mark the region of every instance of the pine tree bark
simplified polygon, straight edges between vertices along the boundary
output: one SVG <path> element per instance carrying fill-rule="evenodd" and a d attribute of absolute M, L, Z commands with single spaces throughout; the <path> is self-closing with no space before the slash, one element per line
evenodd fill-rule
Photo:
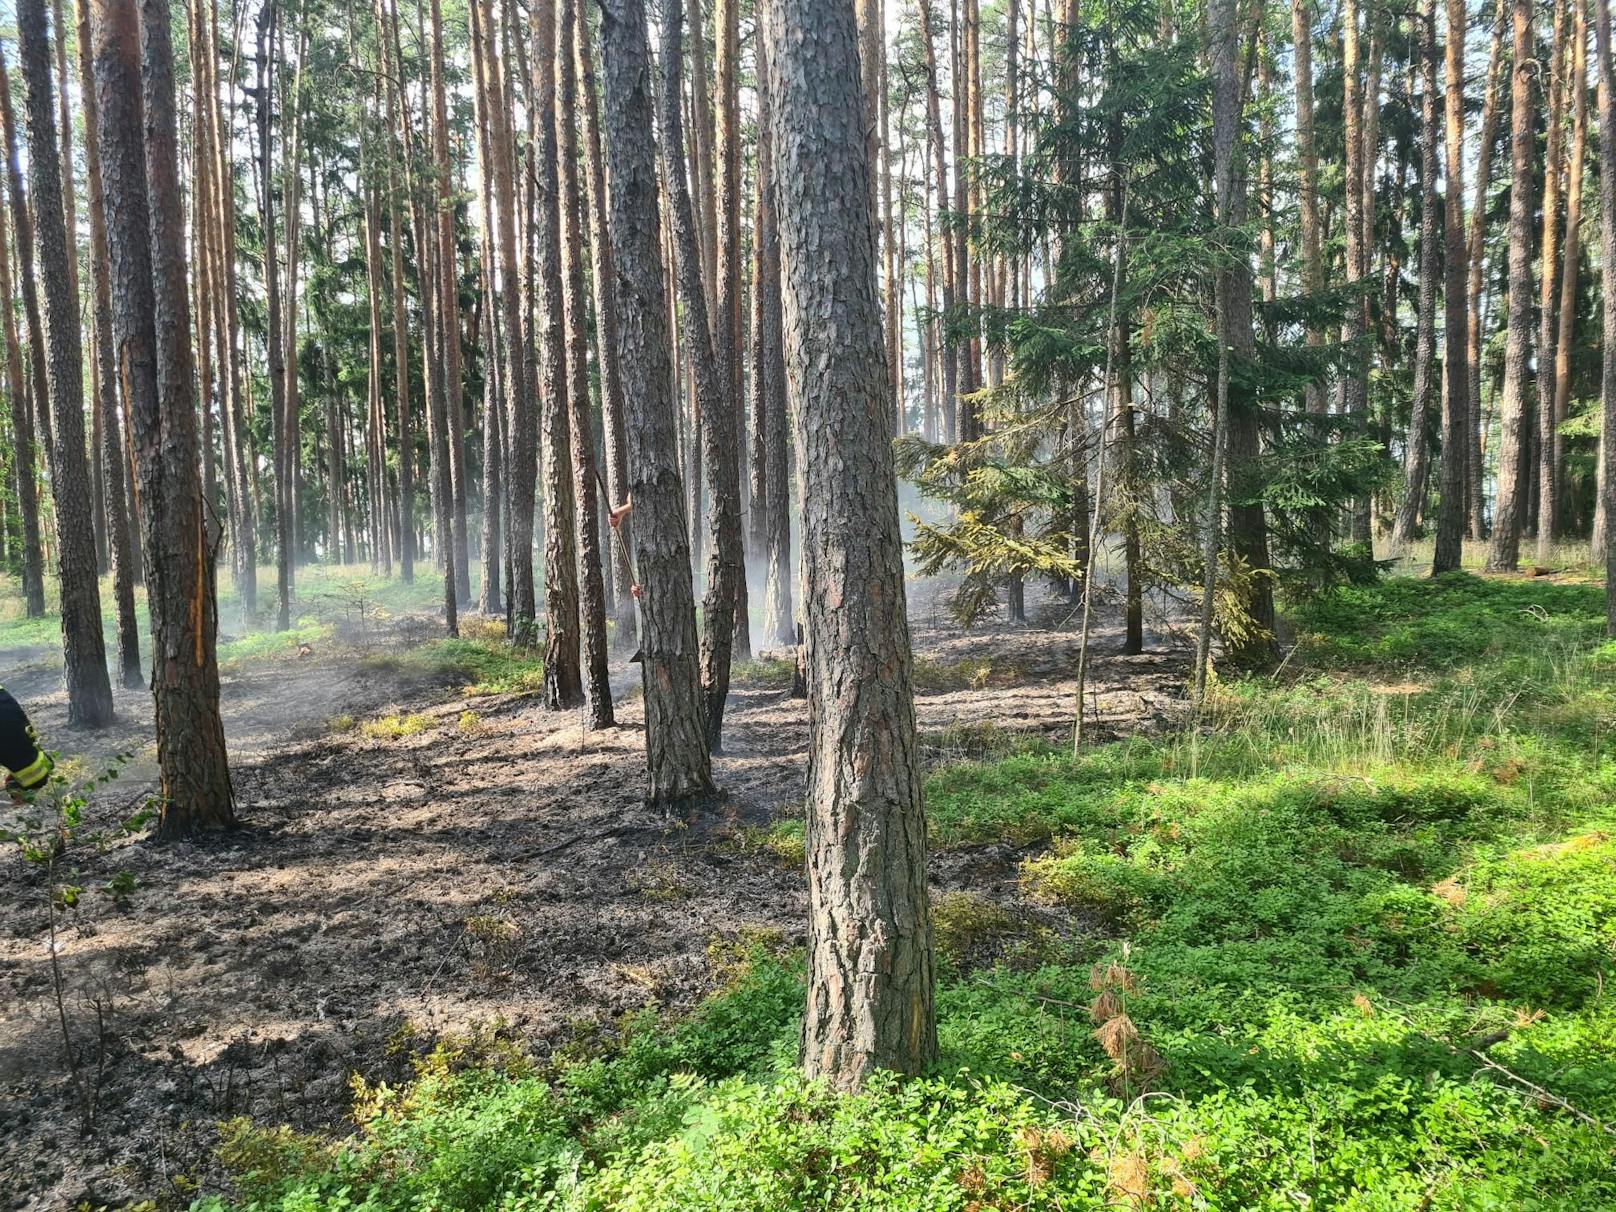
<path fill-rule="evenodd" d="M 750 660 L 751 645 L 745 551 L 742 528 L 747 492 L 740 473 L 744 443 L 743 351 L 740 217 L 742 140 L 738 93 L 740 0 L 715 0 L 716 43 L 715 70 L 719 106 L 715 152 L 717 171 L 716 209 L 718 240 L 714 295 L 713 342 L 716 361 L 725 389 L 716 413 L 707 416 L 724 448 L 718 466 L 708 468 L 713 484 L 713 509 L 723 508 L 722 500 L 733 500 L 734 525 L 713 532 L 727 536 L 733 550 L 719 557 L 735 567 L 728 570 L 733 634 L 730 649 L 734 660 Z M 709 726 L 716 740 L 722 714 L 709 711 Z M 723 679 L 727 690 L 727 669 Z"/>
<path fill-rule="evenodd" d="M 1522 453 L 1528 438 L 1527 378 L 1529 373 L 1532 309 L 1532 221 L 1534 216 L 1533 175 L 1536 112 L 1532 92 L 1535 71 L 1532 0 L 1511 0 L 1513 32 L 1511 151 L 1512 159 L 1509 223 L 1509 288 L 1504 376 L 1501 392 L 1498 479 L 1494 521 L 1486 563 L 1488 572 L 1513 571 L 1517 567 L 1529 485 Z"/>
<path fill-rule="evenodd" d="M 1419 44 L 1421 88 L 1421 214 L 1416 339 L 1412 411 L 1408 432 L 1404 496 L 1392 532 L 1393 549 L 1407 547 L 1416 537 L 1425 500 L 1429 468 L 1431 407 L 1437 387 L 1435 320 L 1440 254 L 1437 245 L 1437 142 L 1438 120 L 1437 99 L 1436 0 L 1422 0 L 1419 22 Z"/>
<path fill-rule="evenodd" d="M 1464 223 L 1464 94 L 1467 9 L 1464 0 L 1446 0 L 1445 76 L 1444 319 L 1445 385 L 1441 403 L 1442 469 L 1432 568 L 1433 576 L 1460 567 L 1466 519 L 1470 512 L 1469 471 L 1472 430 L 1470 376 L 1469 256 Z"/>
<path fill-rule="evenodd" d="M 640 658 L 645 704 L 649 804 L 669 806 L 713 793 L 701 689 L 683 486 L 680 482 L 663 266 L 659 238 L 660 208 L 653 130 L 650 56 L 643 0 L 601 0 L 601 41 L 604 84 L 604 126 L 611 235 L 619 304 L 618 353 L 624 389 L 629 498 L 634 509 L 633 552 L 640 606 Z"/>
<path fill-rule="evenodd" d="M 122 501 L 124 493 L 121 429 L 117 415 L 116 369 L 109 276 L 109 253 L 99 144 L 98 109 L 93 70 L 92 40 L 88 0 L 77 0 L 77 25 L 82 108 L 84 117 L 87 209 L 89 215 L 93 321 L 95 344 L 92 389 L 97 395 L 96 408 L 102 420 L 100 445 L 90 455 L 98 461 L 109 500 Z M 109 562 L 116 608 L 117 658 L 122 687 L 136 690 L 143 684 L 129 531 L 118 509 L 113 511 L 107 530 Z"/>
<path fill-rule="evenodd" d="M 888 382 L 876 272 L 877 232 L 864 150 L 856 28 L 850 4 L 779 0 L 767 13 L 778 87 L 772 112 L 779 185 L 787 367 L 804 485 L 805 603 L 810 732 L 807 838 L 809 892 L 808 997 L 801 1041 L 806 1075 L 846 1090 L 880 1069 L 916 1074 L 936 1056 L 933 957 L 926 883 L 927 843 L 912 694 L 912 671 L 892 454 Z"/>
<path fill-rule="evenodd" d="M 42 0 L 19 0 L 16 9 L 19 48 L 25 91 L 30 193 L 36 214 L 35 229 L 44 302 L 49 429 L 55 452 L 51 468 L 55 513 L 69 725 L 100 729 L 113 719 L 113 703 L 107 667 L 90 508 L 90 485 L 84 438 L 83 360 L 78 306 L 67 271 L 70 254 L 65 226 L 45 12 Z"/>
<path fill-rule="evenodd" d="M 584 0 L 559 0 L 556 16 L 555 67 L 556 89 L 555 123 L 558 147 L 558 183 L 563 306 L 566 335 L 565 348 L 573 485 L 577 508 L 578 612 L 590 724 L 596 729 L 615 726 L 608 666 L 605 589 L 602 566 L 600 517 L 588 374 L 587 298 L 582 240 L 582 203 L 578 163 L 576 74 L 574 68 L 575 8 Z"/>
<path fill-rule="evenodd" d="M 1229 509 L 1228 532 L 1229 547 L 1250 573 L 1250 593 L 1242 605 L 1253 626 L 1246 636 L 1226 646 L 1230 659 L 1239 666 L 1258 666 L 1266 663 L 1276 654 L 1275 620 L 1266 513 L 1260 501 L 1246 502 L 1259 469 L 1260 438 L 1254 393 L 1244 382 L 1237 385 L 1231 374 L 1227 386 L 1226 448 Z M 1227 222 L 1236 228 L 1246 224 L 1248 203 L 1247 159 L 1240 145 L 1244 97 L 1237 42 L 1240 32 L 1231 16 L 1224 34 L 1228 44 L 1213 56 L 1213 121 L 1221 132 L 1213 141 L 1228 140 Z M 1223 332 L 1231 365 L 1250 365 L 1256 358 L 1252 297 L 1253 283 L 1249 261 L 1242 256 L 1222 272 Z"/>
<path fill-rule="evenodd" d="M 1308 296 L 1316 296 L 1324 289 L 1324 270 L 1319 209 L 1319 173 L 1314 124 L 1314 88 L 1312 74 L 1312 11 L 1308 0 L 1292 0 L 1291 9 L 1294 59 L 1295 133 L 1298 178 L 1297 187 L 1302 263 L 1301 267 L 1302 289 Z M 1306 390 L 1306 409 L 1312 415 L 1324 415 L 1327 410 L 1327 398 L 1322 380 L 1310 382 Z M 1306 343 L 1316 350 L 1325 344 L 1325 335 L 1317 326 L 1309 324 L 1306 334 Z"/>
<path fill-rule="evenodd" d="M 1554 0 L 1553 30 L 1549 64 L 1547 136 L 1543 166 L 1542 229 L 1540 249 L 1539 331 L 1535 361 L 1537 429 L 1537 483 L 1538 521 L 1536 537 L 1536 562 L 1548 566 L 1559 523 L 1560 506 L 1559 497 L 1558 433 L 1554 405 L 1553 378 L 1559 329 L 1555 309 L 1559 298 L 1558 281 L 1560 180 L 1564 167 L 1564 117 L 1567 0 Z"/>
<path fill-rule="evenodd" d="M 579 598 L 576 547 L 576 505 L 572 482 L 571 432 L 565 357 L 565 329 L 561 290 L 561 247 L 555 126 L 550 120 L 539 123 L 534 154 L 536 217 L 536 265 L 539 318 L 539 396 L 542 422 L 541 471 L 545 531 L 546 652 L 544 666 L 543 703 L 554 711 L 584 704 L 579 643 Z M 552 114 L 555 104 L 555 0 L 534 0 L 530 7 L 532 56 L 532 104 L 540 115 Z"/>
<path fill-rule="evenodd" d="M 191 332 L 187 304 L 184 210 L 181 204 L 168 6 L 159 0 L 140 0 L 139 6 L 126 0 L 94 0 L 94 65 L 106 186 L 112 305 L 116 349 L 138 469 L 148 561 L 148 600 L 152 617 L 153 689 L 162 803 L 157 835 L 172 839 L 236 824 L 219 703 L 216 600 L 199 474 Z"/>
<path fill-rule="evenodd" d="M 1602 397 L 1601 464 L 1598 491 L 1606 522 L 1602 547 L 1592 553 L 1595 562 L 1602 562 L 1605 568 L 1607 635 L 1616 639 L 1616 523 L 1616 440 L 1616 293 L 1607 282 L 1602 292 L 1602 355 L 1601 388 Z M 1616 55 L 1613 51 L 1610 0 L 1593 0 L 1596 29 L 1600 156 L 1603 167 L 1616 166 Z M 1600 174 L 1600 232 L 1602 260 L 1608 278 L 1611 266 L 1616 266 L 1616 176 L 1606 170 Z"/>
<path fill-rule="evenodd" d="M 283 128 L 290 114 L 290 129 L 281 135 L 282 169 L 282 200 L 281 216 L 285 253 L 281 309 L 285 330 L 280 344 L 284 378 L 282 422 L 285 427 L 284 449 L 287 461 L 286 489 L 291 540 L 291 565 L 293 572 L 308 559 L 302 497 L 303 476 L 298 324 L 299 316 L 298 295 L 301 260 L 303 77 L 310 33 L 305 22 L 298 32 L 296 57 L 289 94 L 283 101 L 280 118 Z M 274 36 L 278 41 L 271 72 L 273 82 L 285 71 L 286 59 L 283 16 L 276 15 Z"/>
<path fill-rule="evenodd" d="M 493 172 L 480 173 L 481 280 L 486 318 L 486 348 L 482 360 L 484 383 L 483 446 L 483 523 L 480 554 L 481 578 L 478 608 L 485 616 L 496 617 L 502 613 L 503 513 L 504 499 L 503 478 L 505 447 L 502 433 L 505 408 L 505 348 L 497 299 L 495 266 L 497 237 Z M 494 161 L 489 106 L 484 83 L 489 78 L 483 22 L 487 19 L 474 7 L 469 8 L 473 95 L 479 164 L 491 167 Z"/>
<path fill-rule="evenodd" d="M 575 3 L 575 55 L 582 115 L 595 324 L 596 363 L 600 386 L 605 473 L 608 511 L 627 503 L 627 445 L 621 370 L 618 359 L 618 309 L 615 268 L 607 218 L 608 205 L 595 78 L 586 3 Z M 637 622 L 628 557 L 631 546 L 632 517 L 624 516 L 618 523 L 611 553 L 613 594 L 613 615 L 617 644 L 632 651 Z"/>
<path fill-rule="evenodd" d="M 431 0 L 432 149 L 434 170 L 437 255 L 440 268 L 438 312 L 442 338 L 448 432 L 446 436 L 451 487 L 451 545 L 458 601 L 469 603 L 470 597 L 463 389 L 462 385 L 457 264 L 448 131 L 443 38 L 443 23 L 440 0 Z"/>
<path fill-rule="evenodd" d="M 730 373 L 712 339 L 700 270 L 698 235 L 688 189 L 679 165 L 683 163 L 683 136 L 679 102 L 682 52 L 680 0 L 665 0 L 662 12 L 661 43 L 662 87 L 659 93 L 659 129 L 669 189 L 678 290 L 686 319 L 685 336 L 703 425 L 701 437 L 711 501 L 707 518 L 707 581 L 702 610 L 701 663 L 707 737 L 714 752 L 720 751 L 723 716 L 728 693 L 739 583 L 744 574 L 740 554 L 740 525 L 733 399 L 726 398 Z"/>
<path fill-rule="evenodd" d="M 213 162 L 209 178 L 213 194 L 208 218 L 213 234 L 216 342 L 227 360 L 227 395 L 222 399 L 227 471 L 233 481 L 237 513 L 232 519 L 233 557 L 244 622 L 254 622 L 257 609 L 257 553 L 258 549 L 256 496 L 249 470 L 249 439 L 246 430 L 244 377 L 236 261 L 235 190 L 231 155 L 226 151 L 217 74 L 217 9 L 209 4 L 206 19 L 199 21 L 206 45 L 200 63 L 206 94 L 207 142 Z M 135 574 L 139 576 L 140 554 L 134 551 Z"/>
<path fill-rule="evenodd" d="M 1573 346 L 1575 335 L 1577 295 L 1580 266 L 1583 181 L 1587 141 L 1587 4 L 1575 3 L 1572 38 L 1568 54 L 1569 79 L 1571 83 L 1572 126 L 1567 178 L 1566 223 L 1560 279 L 1559 323 L 1553 393 L 1553 413 L 1556 427 L 1554 459 L 1558 481 L 1557 496 L 1563 503 L 1566 499 L 1564 441 L 1559 428 L 1568 419 L 1570 407 Z"/>
<path fill-rule="evenodd" d="M 762 509 L 766 520 L 765 633 L 770 643 L 788 648 L 796 645 L 790 530 L 789 428 L 783 338 L 780 253 L 772 118 L 774 87 L 770 53 L 760 25 L 756 41 L 758 97 L 757 164 L 759 206 L 755 240 L 753 390 L 764 433 L 765 490 L 754 494 L 754 509 Z"/>
<path fill-rule="evenodd" d="M 415 512 L 414 441 L 409 373 L 409 340 L 406 310 L 403 253 L 403 225 L 399 195 L 399 176 L 394 156 L 388 154 L 386 176 L 392 331 L 394 340 L 394 397 L 396 402 L 398 467 L 397 513 L 398 557 L 401 581 L 413 584 L 416 553 L 414 516 Z M 382 74 L 387 78 L 384 96 L 386 130 L 397 133 L 400 122 L 397 71 L 392 62 L 392 37 L 377 37 Z M 375 13 L 378 29 L 386 28 L 382 0 L 376 0 Z"/>
<path fill-rule="evenodd" d="M 490 13 L 482 25 L 484 40 L 484 99 L 489 117 L 497 218 L 497 248 L 505 347 L 504 389 L 507 409 L 502 430 L 505 439 L 506 543 L 509 603 L 508 618 L 514 636 L 520 643 L 533 644 L 536 612 L 533 558 L 537 456 L 537 427 L 528 322 L 523 299 L 523 265 L 518 256 L 517 192 L 513 159 L 514 140 L 505 61 L 499 52 L 496 26 Z M 506 7 L 506 24 L 512 20 Z"/>
<path fill-rule="evenodd" d="M 1483 311 L 1482 301 L 1486 267 L 1487 201 L 1491 186 L 1491 169 L 1503 111 L 1502 66 L 1508 0 L 1498 0 L 1494 18 L 1479 145 L 1467 250 L 1468 284 L 1468 347 L 1467 370 L 1468 408 L 1466 448 L 1469 536 L 1479 541 L 1486 532 L 1484 512 L 1485 446 L 1481 364 Z M 1463 28 L 1463 11 L 1456 16 L 1450 11 L 1450 28 Z M 1457 126 L 1462 148 L 1463 120 Z M 1450 89 L 1454 77 L 1450 59 Z M 1463 76 L 1461 70 L 1458 87 L 1461 93 Z M 1450 135 L 1454 132 L 1450 113 Z"/>
<path fill-rule="evenodd" d="M 957 438 L 958 392 L 958 370 L 954 344 L 947 338 L 945 327 L 954 311 L 957 268 L 954 256 L 954 242 L 947 234 L 939 232 L 939 241 L 942 246 L 941 294 L 943 318 L 932 321 L 933 342 L 941 362 L 942 396 L 941 440 L 952 444 Z M 933 13 L 930 0 L 919 0 L 919 13 L 926 75 L 928 140 L 931 152 L 935 177 L 935 201 L 939 209 L 945 206 L 948 195 L 945 139 L 940 113 L 940 93 L 937 60 L 933 30 Z"/>
<path fill-rule="evenodd" d="M 1115 517 L 1123 535 L 1125 577 L 1124 598 L 1124 655 L 1135 655 L 1143 651 L 1142 618 L 1142 559 L 1135 464 L 1135 427 L 1129 315 L 1124 307 L 1115 307 L 1107 335 L 1107 361 L 1111 369 L 1111 381 L 1107 383 L 1107 448 L 1101 456 L 1111 460 L 1110 496 L 1116 505 Z M 1127 200 L 1126 169 L 1123 159 L 1123 123 L 1120 114 L 1112 118 L 1108 137 L 1111 172 L 1106 188 L 1106 214 L 1117 233 L 1114 287 L 1120 295 L 1127 273 L 1126 221 Z M 1113 41 L 1111 67 L 1115 73 L 1118 69 Z M 1105 510 L 1105 504 L 1097 501 L 1095 508 Z"/>
<path fill-rule="evenodd" d="M 13 292 L 4 209 L 0 206 L 0 298 L 5 304 L 0 310 L 0 322 L 3 326 L 5 368 L 12 426 L 13 456 L 17 480 L 22 546 L 20 557 L 26 618 L 42 617 L 45 612 L 42 552 L 35 442 L 30 400 L 24 379 L 13 306 Z"/>
<path fill-rule="evenodd" d="M 36 272 L 36 244 L 34 220 L 28 192 L 24 180 L 9 83 L 5 71 L 4 56 L 0 54 L 0 124 L 3 128 L 7 154 L 8 194 L 17 259 L 18 283 L 22 299 L 28 341 L 31 424 L 44 451 L 46 467 L 54 481 L 56 452 L 51 423 L 47 384 L 49 355 L 45 328 L 39 296 L 39 276 Z"/>
<path fill-rule="evenodd" d="M 289 630 L 293 571 L 293 544 L 292 457 L 288 445 L 287 405 L 285 388 L 284 333 L 274 201 L 272 143 L 274 93 L 273 64 L 277 10 L 274 4 L 265 4 L 258 19 L 257 88 L 256 96 L 260 171 L 260 219 L 263 235 L 266 300 L 266 336 L 268 375 L 271 395 L 271 419 L 273 458 L 276 487 L 277 577 L 277 629 Z"/>
<path fill-rule="evenodd" d="M 1341 382 L 1341 410 L 1359 430 L 1367 427 L 1368 352 L 1365 346 L 1366 335 L 1364 282 L 1368 268 L 1363 183 L 1366 173 L 1365 104 L 1358 0 L 1342 0 L 1343 53 L 1343 114 L 1346 170 L 1344 196 L 1346 283 L 1350 296 L 1342 336 L 1349 361 Z M 1350 505 L 1353 542 L 1360 543 L 1371 541 L 1367 501 L 1355 500 Z"/>

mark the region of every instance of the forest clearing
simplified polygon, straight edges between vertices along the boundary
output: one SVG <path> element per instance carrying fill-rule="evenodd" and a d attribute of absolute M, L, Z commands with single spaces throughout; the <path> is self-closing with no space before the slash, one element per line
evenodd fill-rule
<path fill-rule="evenodd" d="M 15 0 L 0 11 L 0 1212 L 995 1212 L 1616 1209 L 1616 49 L 1604 0 L 371 0 Z"/>

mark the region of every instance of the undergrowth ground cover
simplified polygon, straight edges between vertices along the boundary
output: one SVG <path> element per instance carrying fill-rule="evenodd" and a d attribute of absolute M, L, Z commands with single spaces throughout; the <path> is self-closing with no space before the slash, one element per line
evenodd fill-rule
<path fill-rule="evenodd" d="M 802 1081 L 793 1068 L 801 990 L 799 958 L 762 936 L 713 949 L 719 991 L 683 1022 L 638 1015 L 606 1039 L 539 1063 L 497 1027 L 436 1047 L 403 1089 L 354 1081 L 356 1134 L 333 1143 L 242 1120 L 224 1126 L 221 1154 L 236 1186 L 207 1209 L 1084 1209 L 1114 1208 L 1585 1209 L 1616 1207 L 1616 800 L 1616 646 L 1600 640 L 1600 588 L 1482 580 L 1459 574 L 1434 581 L 1394 580 L 1291 605 L 1298 648 L 1275 677 L 1221 684 L 1209 722 L 1172 740 L 1116 742 L 1079 757 L 1039 751 L 933 771 L 927 793 L 937 848 L 1008 838 L 1026 847 L 1020 896 L 1067 910 L 1079 927 L 1065 934 L 1028 925 L 992 966 L 971 965 L 963 939 L 1022 928 L 1000 910 L 939 899 L 941 1063 L 924 1081 L 877 1081 L 856 1097 L 833 1096 Z"/>

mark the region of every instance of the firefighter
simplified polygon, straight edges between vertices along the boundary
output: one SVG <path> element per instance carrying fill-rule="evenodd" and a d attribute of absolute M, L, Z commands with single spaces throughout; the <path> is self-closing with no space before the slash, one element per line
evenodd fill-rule
<path fill-rule="evenodd" d="M 34 791 L 43 786 L 53 768 L 53 759 L 38 745 L 36 732 L 24 709 L 10 693 L 0 686 L 0 764 L 10 773 L 6 788 L 14 793 Z"/>

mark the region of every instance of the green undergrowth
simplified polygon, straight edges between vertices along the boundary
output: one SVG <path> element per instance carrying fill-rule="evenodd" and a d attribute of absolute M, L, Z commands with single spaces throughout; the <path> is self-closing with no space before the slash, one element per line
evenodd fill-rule
<path fill-rule="evenodd" d="M 1119 742 L 1073 757 L 1037 751 L 938 769 L 927 782 L 933 837 L 942 848 L 1005 839 L 1024 847 L 1014 906 L 959 892 L 938 898 L 940 1062 L 922 1081 L 876 1080 L 854 1097 L 807 1085 L 793 1065 L 802 994 L 800 958 L 759 940 L 718 966 L 720 990 L 682 1022 L 640 1015 L 539 1064 L 514 1041 L 452 1044 L 418 1061 L 418 1079 L 399 1090 L 356 1083 L 357 1134 L 338 1144 L 237 1121 L 223 1131 L 234 1209 L 276 1209 L 958 1209 L 1593 1209 L 1616 1205 L 1616 842 L 1611 648 L 1598 638 L 1598 594 L 1460 579 L 1389 583 L 1294 607 L 1292 617 L 1309 639 L 1276 678 L 1220 685 L 1208 726 L 1176 740 Z M 1021 928 L 1039 945 L 997 949 L 991 967 L 967 962 L 984 941 Z"/>
<path fill-rule="evenodd" d="M 390 649 L 368 655 L 366 665 L 378 672 L 410 673 L 458 683 L 466 695 L 507 694 L 531 694 L 541 691 L 543 683 L 543 663 L 542 646 L 521 647 L 508 640 L 502 620 L 469 618 L 461 622 L 459 636 L 439 638 L 408 649 Z"/>

